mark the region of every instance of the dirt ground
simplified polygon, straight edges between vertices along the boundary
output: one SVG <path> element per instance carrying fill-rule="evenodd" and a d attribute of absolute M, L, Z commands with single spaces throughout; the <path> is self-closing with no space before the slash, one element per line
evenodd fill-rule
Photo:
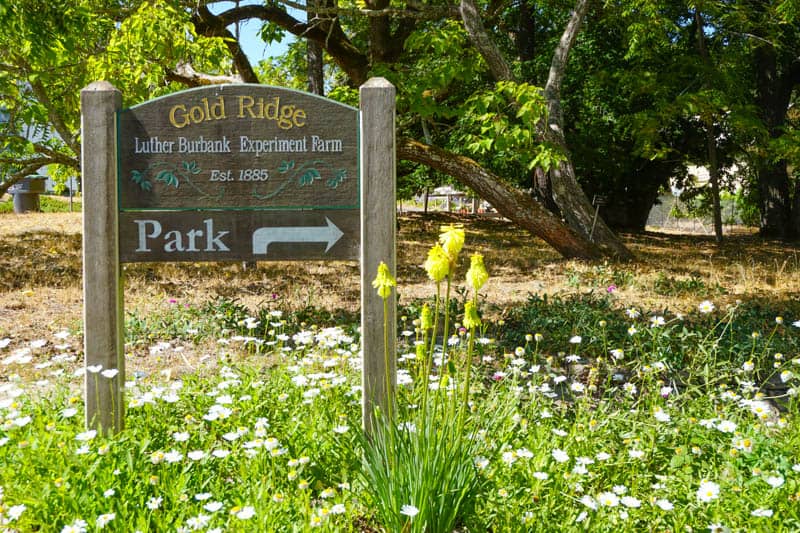
<path fill-rule="evenodd" d="M 483 252 L 491 277 L 484 290 L 485 307 L 499 313 L 503 308 L 524 302 L 530 294 L 605 291 L 613 285 L 620 305 L 636 305 L 646 309 L 689 310 L 706 297 L 719 303 L 757 297 L 768 301 L 795 300 L 800 296 L 800 250 L 797 246 L 762 240 L 751 234 L 731 235 L 720 248 L 710 238 L 650 233 L 623 237 L 639 259 L 634 263 L 564 261 L 547 245 L 504 220 L 467 215 L 411 213 L 399 217 L 397 278 L 401 303 L 431 296 L 435 290 L 421 266 L 443 223 L 462 222 L 467 232 L 465 254 Z M 0 214 L 0 337 L 19 342 L 45 337 L 64 329 L 79 332 L 83 306 L 82 296 L 81 213 Z M 287 310 L 313 305 L 321 308 L 357 311 L 359 304 L 359 270 L 356 262 L 261 262 L 254 268 L 244 268 L 242 264 L 183 263 L 126 265 L 124 269 L 125 309 L 142 314 L 170 299 L 196 304 L 222 297 L 232 298 L 254 309 L 276 301 Z M 469 262 L 465 255 L 460 270 L 465 271 Z"/>

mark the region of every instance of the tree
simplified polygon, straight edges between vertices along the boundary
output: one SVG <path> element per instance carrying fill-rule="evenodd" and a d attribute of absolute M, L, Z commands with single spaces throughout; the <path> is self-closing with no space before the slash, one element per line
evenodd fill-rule
<path fill-rule="evenodd" d="M 447 25 L 447 19 L 441 16 L 452 14 L 447 6 L 428 9 L 410 2 L 404 9 L 392 8 L 387 0 L 375 0 L 366 2 L 366 9 L 314 5 L 310 23 L 297 20 L 275 4 L 238 6 L 216 15 L 201 7 L 194 16 L 197 32 L 209 35 L 220 35 L 220 29 L 238 21 L 254 18 L 322 46 L 335 63 L 345 72 L 351 85 L 356 86 L 365 81 L 371 72 L 386 72 L 396 74 L 403 57 L 407 42 L 415 33 L 423 20 L 433 20 L 432 24 Z M 517 194 L 512 185 L 502 180 L 476 188 L 474 180 L 497 179 L 490 173 L 477 173 L 470 176 L 455 174 L 456 179 L 473 184 L 473 190 L 488 190 L 492 184 L 500 194 L 495 194 L 493 202 L 496 208 L 524 227 L 545 238 L 565 255 L 581 257 L 598 257 L 604 248 L 608 254 L 630 259 L 631 254 L 613 233 L 602 222 L 596 232 L 597 247 L 588 238 L 593 216 L 591 205 L 576 182 L 563 135 L 557 130 L 560 117 L 559 91 L 568 55 L 586 9 L 587 2 L 581 1 L 554 58 L 551 78 L 543 93 L 547 96 L 551 114 L 555 119 L 538 125 L 539 140 L 560 153 L 560 163 L 552 169 L 554 198 L 568 224 L 559 223 L 563 232 L 570 232 L 575 242 L 582 240 L 582 246 L 563 247 L 562 243 L 552 239 L 552 232 L 543 229 L 537 219 L 519 212 L 520 204 L 514 202 Z M 468 0 L 460 5 L 460 14 L 472 42 L 485 58 L 493 51 L 497 53 L 487 62 L 497 81 L 512 81 L 508 65 L 486 31 L 479 26 L 481 22 L 475 5 Z M 355 33 L 351 40 L 342 25 L 352 20 L 354 29 L 362 25 L 363 34 Z M 465 167 L 457 165 L 441 165 L 438 169 L 457 174 Z M 239 71 L 245 81 L 250 81 L 245 68 Z M 496 66 L 504 67 L 507 72 L 495 73 Z M 418 162 L 424 161 L 420 152 L 416 152 Z M 435 151 L 440 158 L 445 157 L 441 151 Z M 456 158 L 458 154 L 450 153 L 450 157 Z M 294 7 L 304 7 L 287 2 Z"/>
<path fill-rule="evenodd" d="M 0 108 L 8 110 L 9 120 L 0 126 L 0 195 L 19 180 L 45 166 L 57 177 L 77 174 L 81 168 L 79 89 L 98 79 L 110 79 L 123 92 L 127 105 L 173 91 L 187 83 L 231 80 L 230 76 L 218 76 L 231 62 L 222 39 L 197 36 L 187 10 L 162 2 L 145 2 L 135 7 L 111 0 L 65 0 L 57 1 L 22 0 L 0 6 Z M 199 75 L 192 65 L 212 75 Z M 170 85 L 171 80 L 180 81 L 181 85 Z"/>
<path fill-rule="evenodd" d="M 797 60 L 798 54 L 797 43 L 800 36 L 800 21 L 795 16 L 781 17 L 780 9 L 784 4 L 761 1 L 743 2 L 741 10 L 747 17 L 743 30 L 748 35 L 756 70 L 755 98 L 760 117 L 767 132 L 769 142 L 755 158 L 758 178 L 759 205 L 761 213 L 761 234 L 766 237 L 793 238 L 800 236 L 800 184 L 796 179 L 793 187 L 788 171 L 788 162 L 784 153 L 774 149 L 781 146 L 793 93 L 800 82 L 800 64 Z"/>

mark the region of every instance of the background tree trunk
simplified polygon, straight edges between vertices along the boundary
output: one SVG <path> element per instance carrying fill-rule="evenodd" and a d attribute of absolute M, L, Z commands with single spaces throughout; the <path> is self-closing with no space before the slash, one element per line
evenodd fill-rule
<path fill-rule="evenodd" d="M 763 123 L 772 139 L 781 136 L 793 87 L 792 81 L 787 78 L 788 74 L 781 71 L 776 50 L 771 44 L 763 43 L 756 49 L 755 56 L 757 68 L 756 93 L 756 100 Z M 761 216 L 760 234 L 765 237 L 786 239 L 795 236 L 791 223 L 791 209 L 789 179 L 785 161 L 772 161 L 765 157 L 757 165 Z"/>
<path fill-rule="evenodd" d="M 544 240 L 566 258 L 599 259 L 603 255 L 601 250 L 580 233 L 573 230 L 531 197 L 515 188 L 504 184 L 499 177 L 492 174 L 471 159 L 448 152 L 439 148 L 409 139 L 398 139 L 397 158 L 422 164 L 452 176 L 474 191 L 483 199 L 489 202 L 498 212 L 518 225 Z"/>
<path fill-rule="evenodd" d="M 548 109 L 547 123 L 543 125 L 541 133 L 542 137 L 558 146 L 566 157 L 555 169 L 551 169 L 550 178 L 554 201 L 571 227 L 587 235 L 592 234 L 594 242 L 614 255 L 625 260 L 633 259 L 633 255 L 614 232 L 610 229 L 602 218 L 595 219 L 593 207 L 577 181 L 574 168 L 565 138 L 560 93 L 569 55 L 577 37 L 582 22 L 589 8 L 589 0 L 577 0 L 575 7 L 553 55 L 547 82 L 544 89 L 544 94 Z"/>
<path fill-rule="evenodd" d="M 548 109 L 547 121 L 540 124 L 537 132 L 540 139 L 552 142 L 560 148 L 566 159 L 557 167 L 549 171 L 550 187 L 545 186 L 537 179 L 537 191 L 549 190 L 560 214 L 574 231 L 582 234 L 587 240 L 595 224 L 593 241 L 608 254 L 626 260 L 633 259 L 633 255 L 600 217 L 594 224 L 594 209 L 577 181 L 564 134 L 560 95 L 561 86 L 570 51 L 575 42 L 583 19 L 588 11 L 589 0 L 577 0 L 575 7 L 553 55 L 549 74 L 544 93 Z M 488 36 L 474 0 L 461 0 L 460 9 L 464 25 L 472 43 L 483 57 L 497 81 L 514 81 L 512 70 L 494 41 Z M 545 176 L 540 172 L 538 177 Z"/>
<path fill-rule="evenodd" d="M 323 51 L 322 47 L 319 43 L 309 40 L 307 43 L 307 62 L 308 88 L 309 92 L 320 96 L 324 96 L 324 74 Z"/>
<path fill-rule="evenodd" d="M 708 155 L 709 173 L 709 177 L 712 201 L 712 215 L 716 244 L 721 244 L 723 240 L 723 231 L 720 198 L 720 178 L 719 165 L 717 151 L 717 141 L 714 127 L 713 120 L 708 120 L 706 126 L 706 138 Z"/>

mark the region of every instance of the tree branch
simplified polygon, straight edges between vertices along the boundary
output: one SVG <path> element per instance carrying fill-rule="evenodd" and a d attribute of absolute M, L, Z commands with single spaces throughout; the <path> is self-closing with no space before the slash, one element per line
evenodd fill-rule
<path fill-rule="evenodd" d="M 437 147 L 405 138 L 397 141 L 397 158 L 423 164 L 454 177 L 496 208 L 503 215 L 521 227 L 544 240 L 565 257 L 570 258 L 596 259 L 602 256 L 601 250 L 583 236 L 566 225 L 554 215 L 531 197 L 514 188 L 505 185 L 499 177 L 486 170 L 472 159 L 449 152 Z"/>
<path fill-rule="evenodd" d="M 69 129 L 61 116 L 55 112 L 55 108 L 50 99 L 43 85 L 38 80 L 30 81 L 30 77 L 28 81 L 34 94 L 41 104 L 47 109 L 48 117 L 62 141 L 77 155 L 81 153 L 81 146 L 77 139 L 77 133 L 73 133 L 71 129 Z"/>
<path fill-rule="evenodd" d="M 0 140 L 21 142 L 31 146 L 35 153 L 44 155 L 47 161 L 41 164 L 60 164 L 79 169 L 80 165 L 77 157 L 71 157 L 67 154 L 40 143 L 34 142 L 22 135 L 14 133 L 12 134 L 0 134 Z M 10 152 L 4 152 L 0 151 L 0 163 L 13 164 L 17 165 L 22 164 L 28 164 L 34 162 L 30 159 L 22 158 L 6 155 Z"/>
<path fill-rule="evenodd" d="M 280 3 L 299 11 L 312 12 L 319 15 L 330 15 L 335 18 L 340 16 L 361 17 L 379 17 L 390 16 L 395 18 L 429 20 L 439 20 L 443 18 L 450 18 L 455 19 L 459 17 L 458 9 L 454 6 L 429 6 L 415 5 L 410 8 L 394 8 L 388 7 L 377 9 L 330 7 L 320 6 L 319 8 L 290 0 L 280 0 Z M 229 24 L 250 18 L 261 18 L 248 15 L 239 15 L 240 12 L 245 13 L 250 12 L 249 8 L 264 8 L 265 6 L 252 5 L 254 6 L 241 6 L 225 12 Z M 271 6 L 266 6 L 268 10 Z M 286 12 L 278 9 L 277 11 Z"/>
<path fill-rule="evenodd" d="M 34 174 L 42 165 L 38 164 L 34 164 L 22 168 L 16 172 L 9 174 L 2 180 L 0 180 L 0 196 L 4 195 L 8 190 L 12 186 L 29 175 Z"/>
<path fill-rule="evenodd" d="M 514 77 L 510 66 L 495 43 L 489 36 L 484 26 L 476 5 L 474 0 L 461 0 L 460 7 L 460 13 L 466 30 L 472 43 L 486 62 L 492 74 L 496 81 L 513 81 Z"/>
<path fill-rule="evenodd" d="M 561 88 L 570 52 L 577 38 L 582 21 L 588 10 L 590 0 L 577 0 L 574 10 L 555 50 L 552 59 L 547 82 L 544 89 L 544 93 L 548 106 L 548 119 L 550 129 L 557 129 L 563 140 L 563 120 L 560 96 Z"/>
<path fill-rule="evenodd" d="M 208 85 L 244 83 L 240 76 L 233 76 L 213 75 L 197 72 L 189 63 L 179 63 L 175 69 L 167 72 L 167 80 L 181 83 L 189 87 L 196 87 Z"/>
<path fill-rule="evenodd" d="M 327 29 L 318 24 L 307 24 L 296 19 L 283 10 L 273 5 L 245 5 L 225 11 L 216 17 L 224 27 L 237 22 L 250 19 L 258 19 L 272 23 L 298 37 L 310 39 L 321 44 L 329 54 L 348 76 L 354 85 L 360 85 L 366 81 L 369 69 L 369 63 L 367 57 L 347 39 L 337 19 Z M 198 33 L 206 34 L 198 28 Z"/>
<path fill-rule="evenodd" d="M 193 19 L 194 25 L 199 33 L 209 36 L 222 37 L 232 56 L 234 65 L 242 80 L 248 83 L 259 83 L 258 78 L 249 60 L 234 36 L 227 28 L 228 25 L 222 17 L 213 14 L 206 6 L 199 6 Z"/>

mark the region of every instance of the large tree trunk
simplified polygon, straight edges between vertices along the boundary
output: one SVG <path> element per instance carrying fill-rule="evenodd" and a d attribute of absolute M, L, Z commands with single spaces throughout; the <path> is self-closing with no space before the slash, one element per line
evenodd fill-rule
<path fill-rule="evenodd" d="M 397 149 L 397 157 L 401 159 L 423 164 L 453 177 L 474 191 L 483 199 L 487 201 L 500 213 L 522 228 L 543 239 L 566 258 L 599 259 L 602 255 L 601 251 L 585 237 L 568 226 L 531 197 L 512 187 L 503 184 L 499 177 L 492 174 L 469 158 L 448 152 L 439 148 L 408 139 L 399 139 Z"/>
<path fill-rule="evenodd" d="M 781 71 L 775 47 L 768 44 L 762 44 L 755 51 L 757 74 L 756 99 L 761 117 L 771 138 L 776 138 L 781 135 L 787 112 L 793 86 L 789 73 Z M 764 158 L 757 165 L 761 218 L 760 232 L 762 236 L 773 238 L 791 238 L 796 236 L 796 228 L 791 227 L 791 208 L 789 178 L 785 161 L 774 161 Z"/>
<path fill-rule="evenodd" d="M 793 233 L 790 226 L 791 222 L 791 204 L 789 198 L 789 180 L 785 161 L 774 162 L 764 161 L 758 166 L 758 178 L 761 218 L 760 234 L 765 237 L 783 239 L 790 238 Z"/>
<path fill-rule="evenodd" d="M 577 181 L 564 134 L 560 95 L 561 86 L 570 51 L 577 37 L 581 23 L 588 10 L 590 0 L 578 0 L 553 56 L 548 79 L 544 92 L 548 108 L 548 120 L 540 124 L 537 132 L 540 138 L 557 145 L 565 157 L 564 161 L 549 172 L 550 186 L 538 190 L 549 189 L 561 215 L 573 229 L 588 239 L 594 226 L 593 240 L 605 253 L 628 261 L 634 256 L 600 217 L 595 222 L 594 209 Z M 497 81 L 514 81 L 511 68 L 483 25 L 474 0 L 461 0 L 460 9 L 465 28 L 473 44 L 483 57 Z"/>
<path fill-rule="evenodd" d="M 577 181 L 574 168 L 565 138 L 560 94 L 569 54 L 576 40 L 582 22 L 589 8 L 589 0 L 577 0 L 575 7 L 553 55 L 547 82 L 544 89 L 544 94 L 548 108 L 547 125 L 543 124 L 541 135 L 559 147 L 566 157 L 556 168 L 551 169 L 550 176 L 553 198 L 571 227 L 578 229 L 586 235 L 593 235 L 593 240 L 600 246 L 611 254 L 623 259 L 630 260 L 633 255 L 601 217 L 595 217 L 595 210 Z"/>

